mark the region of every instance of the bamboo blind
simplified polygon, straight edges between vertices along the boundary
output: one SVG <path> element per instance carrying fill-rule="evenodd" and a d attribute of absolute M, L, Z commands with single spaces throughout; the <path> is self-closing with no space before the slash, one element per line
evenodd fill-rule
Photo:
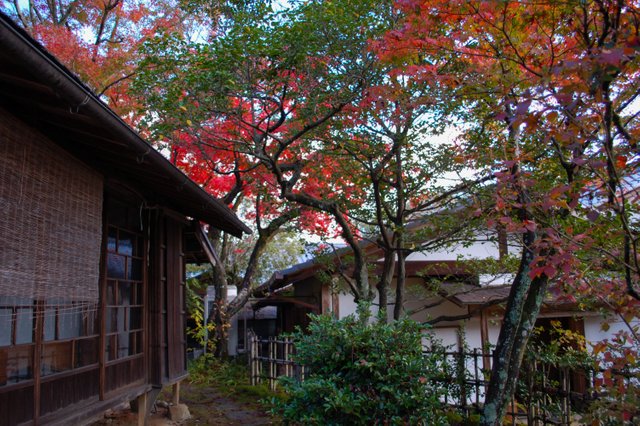
<path fill-rule="evenodd" d="M 98 289 L 101 236 L 103 184 L 101 176 L 42 135 L 14 117 L 5 110 L 0 110 L 0 296 L 43 299 L 62 298 L 75 301 L 98 302 Z"/>

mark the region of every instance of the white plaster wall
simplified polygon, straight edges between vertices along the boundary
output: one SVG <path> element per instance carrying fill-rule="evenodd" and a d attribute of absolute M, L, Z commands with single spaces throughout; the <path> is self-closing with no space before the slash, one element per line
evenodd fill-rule
<path fill-rule="evenodd" d="M 516 274 L 510 273 L 505 273 L 501 274 L 479 274 L 478 277 L 479 284 L 482 286 L 493 285 L 508 285 L 512 284 Z"/>
<path fill-rule="evenodd" d="M 500 333 L 501 321 L 490 321 L 488 325 L 488 339 L 490 343 L 494 348 L 497 343 L 498 339 Z"/>
<path fill-rule="evenodd" d="M 458 333 L 459 327 L 455 326 L 450 327 L 435 327 L 427 330 L 425 333 L 431 336 L 437 340 L 441 344 L 446 347 L 448 351 L 452 351 L 453 352 L 459 350 L 459 340 Z M 422 340 L 423 349 L 429 350 L 430 340 L 425 336 Z"/>
<path fill-rule="evenodd" d="M 446 345 L 452 345 L 453 350 L 459 349 L 458 332 L 457 330 L 462 328 L 467 348 L 471 352 L 475 349 L 481 351 L 482 347 L 481 330 L 481 325 L 479 317 L 475 317 L 468 320 L 451 323 L 447 326 L 437 325 L 433 328 L 426 331 L 439 339 Z M 489 342 L 495 346 L 499 334 L 500 328 L 499 324 L 488 324 L 488 334 Z"/>
<path fill-rule="evenodd" d="M 479 259 L 494 258 L 498 258 L 499 254 L 497 241 L 489 241 L 489 237 L 485 235 L 478 235 L 477 240 L 468 245 L 458 244 L 453 245 L 436 250 L 427 252 L 415 252 L 409 255 L 407 261 L 424 261 L 426 260 L 435 261 L 456 260 L 462 258 L 474 258 Z"/>
<path fill-rule="evenodd" d="M 230 319 L 230 327 L 228 333 L 228 351 L 230 356 L 234 356 L 238 354 L 237 352 L 238 340 L 238 319 L 236 314 Z"/>
<path fill-rule="evenodd" d="M 472 350 L 476 348 L 480 349 L 482 348 L 481 333 L 481 323 L 479 317 L 475 317 L 466 321 L 464 329 L 465 333 L 464 335 L 468 349 Z"/>
<path fill-rule="evenodd" d="M 353 295 L 349 293 L 341 292 L 338 294 L 339 312 L 339 320 L 355 313 L 357 309 L 357 304 L 355 303 Z M 374 300 L 373 300 L 371 308 L 372 318 L 375 318 L 379 311 L 378 302 L 379 304 L 379 298 L 377 294 Z"/>
<path fill-rule="evenodd" d="M 604 317 L 600 315 L 592 315 L 584 318 L 585 337 L 588 342 L 594 344 L 605 339 L 610 339 L 618 333 L 622 331 L 629 331 L 628 326 L 618 317 L 613 315 L 608 317 Z M 636 326 L 640 325 L 640 320 L 637 320 L 631 323 L 632 326 Z M 607 323 L 609 327 L 606 331 L 602 328 L 604 323 Z"/>

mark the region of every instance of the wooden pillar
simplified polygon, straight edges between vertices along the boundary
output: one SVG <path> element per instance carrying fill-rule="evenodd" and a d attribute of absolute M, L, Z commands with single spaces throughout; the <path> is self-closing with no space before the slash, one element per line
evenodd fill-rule
<path fill-rule="evenodd" d="M 173 385 L 172 390 L 172 404 L 177 406 L 180 402 L 180 388 L 181 382 L 178 382 Z"/>
<path fill-rule="evenodd" d="M 290 377 L 290 359 L 289 355 L 290 349 L 290 341 L 289 337 L 285 337 L 284 340 L 283 348 L 284 352 L 284 361 L 285 377 Z"/>
<path fill-rule="evenodd" d="M 332 298 L 332 311 L 335 318 L 340 318 L 339 303 L 339 295 L 336 289 L 336 292 L 332 292 L 331 296 Z"/>
<path fill-rule="evenodd" d="M 481 348 L 483 356 L 483 368 L 486 372 L 491 370 L 491 363 L 489 349 L 488 323 L 487 317 L 488 313 L 484 309 L 480 311 L 480 321 L 481 343 Z"/>
<path fill-rule="evenodd" d="M 148 401 L 147 391 L 137 398 L 136 403 L 137 401 L 137 426 L 146 426 L 148 421 L 147 410 L 147 405 Z"/>
<path fill-rule="evenodd" d="M 321 287 L 321 308 L 320 313 L 323 314 L 329 313 L 331 310 L 331 299 L 330 286 L 327 284 L 322 284 Z"/>
<path fill-rule="evenodd" d="M 34 312 L 35 314 L 35 327 L 33 353 L 32 370 L 34 385 L 33 410 L 33 421 L 35 425 L 39 425 L 39 419 L 41 408 L 41 363 L 44 335 L 44 301 L 39 299 L 36 303 Z"/>
<path fill-rule="evenodd" d="M 248 339 L 250 371 L 250 384 L 254 386 L 257 384 L 257 380 L 256 375 L 257 377 L 256 357 L 257 355 L 255 351 L 255 341 L 253 333 L 247 333 Z"/>

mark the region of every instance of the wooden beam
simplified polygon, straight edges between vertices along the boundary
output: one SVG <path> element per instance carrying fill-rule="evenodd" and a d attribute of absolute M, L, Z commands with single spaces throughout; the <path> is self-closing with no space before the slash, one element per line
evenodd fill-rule
<path fill-rule="evenodd" d="M 107 254 L 106 252 L 108 233 L 107 212 L 110 205 L 110 199 L 106 195 L 103 200 L 102 225 L 103 223 L 99 271 L 100 295 L 98 312 L 100 317 L 99 322 L 100 334 L 99 343 L 99 399 L 104 401 L 106 393 L 106 357 L 105 353 L 106 349 L 106 310 L 107 288 L 107 278 L 106 274 Z"/>

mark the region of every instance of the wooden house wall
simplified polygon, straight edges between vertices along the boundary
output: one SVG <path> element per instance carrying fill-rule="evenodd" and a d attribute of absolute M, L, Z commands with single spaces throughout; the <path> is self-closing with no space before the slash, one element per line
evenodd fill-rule
<path fill-rule="evenodd" d="M 150 271 L 149 305 L 150 309 L 150 375 L 151 383 L 155 385 L 162 385 L 174 382 L 186 376 L 186 340 L 185 329 L 186 319 L 184 253 L 183 248 L 186 223 L 162 212 L 156 212 L 152 229 L 151 257 L 154 263 Z"/>
<path fill-rule="evenodd" d="M 0 401 L 1 425 L 11 425 L 35 420 L 77 401 L 97 400 L 99 391 L 98 332 L 99 267 L 102 220 L 103 178 L 95 172 L 5 110 L 0 109 L 0 265 Z"/>
<path fill-rule="evenodd" d="M 106 199 L 102 283 L 102 318 L 101 363 L 104 367 L 101 373 L 101 397 L 104 399 L 126 387 L 136 385 L 144 385 L 147 381 L 147 290 L 148 286 L 147 269 L 147 255 L 148 237 L 145 230 L 148 226 L 144 217 L 141 213 L 141 201 L 134 202 L 110 195 Z"/>
<path fill-rule="evenodd" d="M 78 420 L 149 390 L 151 386 L 173 383 L 186 376 L 185 291 L 183 242 L 186 223 L 180 215 L 155 207 L 147 209 L 139 195 L 127 196 L 111 189 L 102 176 L 0 107 L 0 209 L 3 219 L 0 224 L 0 406 L 1 425 L 63 423 L 70 416 Z M 70 320 L 74 334 L 68 334 Z"/>

